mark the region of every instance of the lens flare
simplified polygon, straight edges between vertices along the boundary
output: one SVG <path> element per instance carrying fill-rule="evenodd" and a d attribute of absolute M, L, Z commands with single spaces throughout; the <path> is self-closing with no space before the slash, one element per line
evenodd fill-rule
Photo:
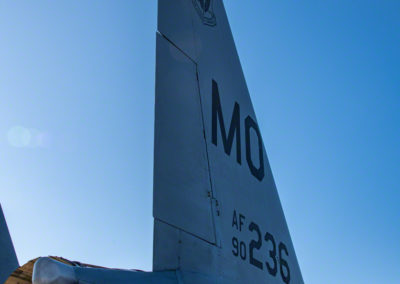
<path fill-rule="evenodd" d="M 39 148 L 48 147 L 50 143 L 50 138 L 48 133 L 32 128 L 27 128 L 20 126 L 15 126 L 10 128 L 7 134 L 7 138 L 10 146 L 18 148 Z"/>
<path fill-rule="evenodd" d="M 9 144 L 14 147 L 18 147 L 19 148 L 28 146 L 31 140 L 31 134 L 29 130 L 21 126 L 15 126 L 10 129 L 7 136 Z"/>

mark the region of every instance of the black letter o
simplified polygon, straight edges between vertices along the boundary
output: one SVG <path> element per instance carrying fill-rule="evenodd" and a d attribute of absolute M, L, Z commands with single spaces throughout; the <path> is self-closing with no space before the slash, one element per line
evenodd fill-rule
<path fill-rule="evenodd" d="M 246 150 L 246 157 L 247 163 L 252 174 L 254 176 L 260 181 L 262 181 L 265 175 L 264 170 L 263 150 L 263 146 L 261 137 L 260 132 L 258 126 L 254 120 L 249 116 L 245 119 L 245 128 Z M 259 169 L 255 167 L 251 158 L 251 151 L 250 130 L 252 128 L 253 128 L 258 137 L 258 141 L 259 159 L 260 164 Z"/>

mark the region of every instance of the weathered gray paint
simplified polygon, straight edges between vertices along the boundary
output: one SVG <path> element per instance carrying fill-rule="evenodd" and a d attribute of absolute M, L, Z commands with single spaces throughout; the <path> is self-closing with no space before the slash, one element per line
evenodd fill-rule
<path fill-rule="evenodd" d="M 11 273 L 19 266 L 18 262 L 13 245 L 9 232 L 4 215 L 0 204 L 0 283 L 4 283 Z"/>
<path fill-rule="evenodd" d="M 285 256 L 289 264 L 291 278 L 290 283 L 303 283 L 302 277 L 265 150 L 263 145 L 263 154 L 265 169 L 265 177 L 260 181 L 252 175 L 246 161 L 245 133 L 244 120 L 248 115 L 257 122 L 222 0 L 211 1 L 217 24 L 213 26 L 205 25 L 194 7 L 197 0 L 159 0 L 158 30 L 161 35 L 189 57 L 196 67 L 204 128 L 193 128 L 188 132 L 172 132 L 175 140 L 194 135 L 198 136 L 204 130 L 211 183 L 212 205 L 211 212 L 215 226 L 216 242 L 207 243 L 200 239 L 197 231 L 178 225 L 179 217 L 171 228 L 163 215 L 155 215 L 154 270 L 182 269 L 185 283 L 212 283 L 201 278 L 211 278 L 218 283 L 283 283 L 278 267 L 277 276 L 273 277 L 266 271 L 265 262 L 263 271 L 249 264 L 249 260 L 244 261 L 232 255 L 232 237 L 237 237 L 246 241 L 256 239 L 256 234 L 247 229 L 238 233 L 232 226 L 232 218 L 234 210 L 245 215 L 248 222 L 252 221 L 258 224 L 262 231 L 262 239 L 267 231 L 274 236 L 277 244 L 283 242 L 287 247 L 289 256 Z M 226 130 L 228 131 L 235 102 L 240 105 L 241 141 L 242 162 L 240 166 L 236 160 L 236 143 L 234 141 L 230 157 L 224 152 L 220 131 L 218 130 L 219 145 L 215 146 L 211 141 L 212 109 L 212 79 L 218 83 L 219 92 Z M 164 86 L 158 88 L 159 76 L 167 76 L 174 78 L 171 82 L 172 88 L 184 89 L 187 84 L 193 85 L 192 81 L 185 80 L 180 74 L 179 60 L 175 59 L 175 63 L 171 62 L 171 56 L 157 55 L 156 106 L 158 98 L 164 90 Z M 190 162 L 196 163 L 194 156 L 178 156 L 168 157 L 171 165 Z M 267 259 L 270 247 L 264 242 L 262 250 L 254 250 L 254 256 L 263 262 Z M 197 112 L 193 105 L 165 104 L 164 108 L 180 112 L 179 107 Z M 258 143 L 252 132 L 251 147 L 253 160 L 257 161 Z M 179 197 L 167 205 L 173 212 L 184 205 Z M 197 96 L 197 90 L 191 87 L 185 92 L 185 96 L 192 97 Z M 189 271 L 202 276 L 195 282 L 189 274 L 184 274 Z M 169 144 L 171 152 L 179 151 L 177 144 Z M 208 215 L 202 211 L 200 217 L 207 223 Z M 179 195 L 184 196 L 186 191 L 175 191 L 173 196 Z M 155 143 L 158 147 L 164 141 L 157 141 L 157 134 Z M 160 191 L 155 187 L 155 199 Z M 167 70 L 158 66 L 164 66 L 168 60 Z M 164 126 L 156 124 L 156 131 Z M 157 171 L 153 180 L 158 181 Z M 199 145 L 198 151 L 204 151 Z M 163 49 L 158 46 L 157 51 Z"/>

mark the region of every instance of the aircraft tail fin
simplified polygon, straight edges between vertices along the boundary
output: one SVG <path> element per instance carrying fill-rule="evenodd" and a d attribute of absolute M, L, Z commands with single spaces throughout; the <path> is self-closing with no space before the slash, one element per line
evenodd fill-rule
<path fill-rule="evenodd" d="M 158 17 L 156 78 L 154 163 L 154 194 L 153 213 L 155 220 L 153 269 L 159 271 L 173 269 L 181 270 L 184 283 L 303 283 L 301 274 L 264 145 L 222 0 L 158 0 Z"/>
<path fill-rule="evenodd" d="M 13 271 L 19 267 L 18 261 L 16 255 L 12 241 L 9 232 L 4 215 L 0 204 L 0 283 L 4 283 Z"/>

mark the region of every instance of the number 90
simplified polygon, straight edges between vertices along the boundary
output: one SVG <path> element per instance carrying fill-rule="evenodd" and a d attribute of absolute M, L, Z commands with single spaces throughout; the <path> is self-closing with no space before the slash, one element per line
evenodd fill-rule
<path fill-rule="evenodd" d="M 240 241 L 235 237 L 233 237 L 232 240 L 233 249 L 232 251 L 233 255 L 237 257 L 240 256 L 241 259 L 244 260 L 246 259 L 247 255 L 247 251 L 246 244 L 242 241 L 238 242 Z"/>

